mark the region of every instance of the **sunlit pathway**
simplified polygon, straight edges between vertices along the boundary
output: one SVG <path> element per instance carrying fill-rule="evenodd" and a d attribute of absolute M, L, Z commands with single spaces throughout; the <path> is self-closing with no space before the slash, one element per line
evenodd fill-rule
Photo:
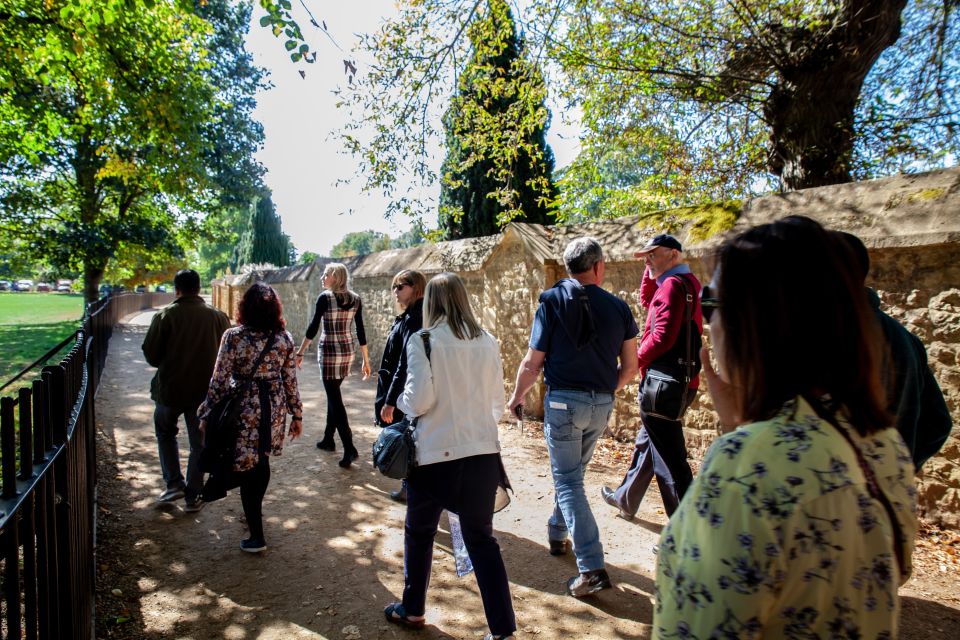
<path fill-rule="evenodd" d="M 195 514 L 186 514 L 179 506 L 157 507 L 154 499 L 162 488 L 153 433 L 149 381 L 153 371 L 144 361 L 139 347 L 152 314 L 141 313 L 115 332 L 98 405 L 101 451 L 101 584 L 98 616 L 102 620 L 130 617 L 130 621 L 109 628 L 112 637 L 201 638 L 400 638 L 409 633 L 385 623 L 381 609 L 402 592 L 402 507 L 390 501 L 387 495 L 397 484 L 381 476 L 369 463 L 369 446 L 376 434 L 371 419 L 375 381 L 352 377 L 344 384 L 344 395 L 361 454 L 361 461 L 347 472 L 336 465 L 339 455 L 320 452 L 314 446 L 324 424 L 325 400 L 316 365 L 306 363 L 299 379 L 305 406 L 305 438 L 288 445 L 283 455 L 271 462 L 272 478 L 264 509 L 269 550 L 261 557 L 240 553 L 238 543 L 245 534 L 239 497 L 235 493 Z M 610 573 L 618 588 L 583 603 L 562 594 L 565 580 L 576 573 L 573 557 L 549 557 L 545 544 L 546 524 L 553 498 L 546 453 L 539 432 L 528 428 L 522 437 L 514 425 L 501 425 L 506 467 L 516 490 L 511 506 L 496 516 L 495 524 L 511 580 L 521 638 L 643 638 L 649 636 L 652 552 L 662 517 L 652 505 L 648 522 L 626 523 L 598 499 L 601 482 L 617 483 L 620 471 L 600 466 L 589 477 L 589 493 L 603 533 Z M 449 551 L 449 536 L 441 533 L 428 600 L 428 627 L 418 638 L 478 638 L 487 631 L 474 577 L 457 578 Z M 186 452 L 185 433 L 181 433 L 181 452 Z"/>
<path fill-rule="evenodd" d="M 98 638 L 221 638 L 229 640 L 323 638 L 353 640 L 377 638 L 479 638 L 487 631 L 474 577 L 456 578 L 447 533 L 440 533 L 428 599 L 426 631 L 415 634 L 385 623 L 381 610 L 402 592 L 402 508 L 387 497 L 398 484 L 380 475 L 369 462 L 369 445 L 377 434 L 372 422 L 374 382 L 353 376 L 344 385 L 344 397 L 362 459 L 350 470 L 339 469 L 336 455 L 315 449 L 325 418 L 325 399 L 315 363 L 306 363 L 299 379 L 305 407 L 304 439 L 288 444 L 282 456 L 271 461 L 272 477 L 264 508 L 268 550 L 260 557 L 239 552 L 238 543 L 246 535 L 237 493 L 189 515 L 178 505 L 158 507 L 154 499 L 162 489 L 153 430 L 149 382 L 153 373 L 139 349 L 152 314 L 144 312 L 116 330 L 97 402 L 100 458 L 98 566 Z M 516 492 L 511 505 L 494 519 L 510 578 L 519 627 L 518 638 L 557 639 L 645 638 L 650 636 L 653 554 L 659 530 L 665 519 L 654 487 L 635 522 L 622 521 L 599 497 L 600 484 L 617 484 L 624 469 L 604 442 L 587 479 L 587 492 L 601 528 L 609 572 L 617 587 L 594 598 L 579 602 L 563 594 L 564 582 L 577 571 L 572 557 L 549 557 L 546 546 L 546 520 L 554 501 L 546 454 L 540 430 L 528 423 L 525 434 L 506 422 L 500 425 L 505 464 Z M 937 629 L 960 628 L 960 611 L 917 596 L 928 586 L 913 581 L 908 587 L 901 638 L 924 638 Z M 181 452 L 187 451 L 185 433 L 181 433 Z"/>

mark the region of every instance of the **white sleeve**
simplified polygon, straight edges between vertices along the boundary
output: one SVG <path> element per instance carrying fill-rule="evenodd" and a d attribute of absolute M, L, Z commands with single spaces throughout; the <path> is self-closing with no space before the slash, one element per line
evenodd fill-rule
<path fill-rule="evenodd" d="M 492 410 L 494 421 L 499 422 L 505 410 L 506 404 L 504 385 L 504 377 L 502 361 L 498 344 L 495 338 L 489 336 L 490 340 L 493 345 L 494 357 L 494 371 L 491 378 L 491 383 L 493 386 L 491 390 Z"/>
<path fill-rule="evenodd" d="M 425 352 L 423 342 L 419 334 L 414 334 L 408 339 L 406 348 L 407 360 L 407 375 L 404 389 L 397 401 L 397 407 L 407 415 L 414 417 L 423 415 L 435 405 L 436 397 L 431 367 Z"/>

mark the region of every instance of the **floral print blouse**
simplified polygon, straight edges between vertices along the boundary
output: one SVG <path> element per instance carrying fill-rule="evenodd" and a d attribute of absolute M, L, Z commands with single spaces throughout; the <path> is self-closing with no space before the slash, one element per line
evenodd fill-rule
<path fill-rule="evenodd" d="M 655 638 L 773 638 L 796 639 L 835 638 L 896 639 L 899 608 L 897 587 L 909 577 L 916 526 L 916 496 L 911 455 L 894 427 L 863 437 L 840 419 L 873 470 L 880 488 L 892 505 L 906 542 L 903 551 L 905 571 L 901 576 L 895 555 L 893 530 L 886 509 L 869 495 L 865 478 L 850 443 L 830 423 L 821 419 L 807 402 L 799 398 L 786 404 L 774 419 L 746 425 L 718 439 L 709 450 L 700 473 L 662 533 L 659 546 L 653 627 Z"/>
<path fill-rule="evenodd" d="M 240 432 L 237 438 L 234 471 L 247 471 L 258 463 L 260 444 L 259 428 L 261 412 L 261 387 L 269 400 L 271 441 L 264 451 L 265 455 L 280 455 L 284 444 L 286 417 L 288 412 L 295 417 L 302 417 L 302 407 L 296 374 L 295 346 L 289 331 L 278 332 L 273 343 L 253 377 L 262 381 L 248 386 L 242 403 Z M 206 399 L 197 412 L 200 419 L 206 419 L 213 407 L 237 382 L 234 377 L 248 377 L 270 334 L 241 326 L 229 329 L 224 333 Z"/>

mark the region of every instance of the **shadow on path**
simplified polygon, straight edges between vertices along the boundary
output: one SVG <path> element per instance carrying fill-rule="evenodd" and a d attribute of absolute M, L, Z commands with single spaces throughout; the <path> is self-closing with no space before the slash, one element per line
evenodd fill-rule
<path fill-rule="evenodd" d="M 265 639 L 480 638 L 487 630 L 474 577 L 457 578 L 446 532 L 438 536 L 426 613 L 428 627 L 413 635 L 383 620 L 382 608 L 402 594 L 403 507 L 390 501 L 388 494 L 398 484 L 380 475 L 369 462 L 369 447 L 378 432 L 371 422 L 375 382 L 349 377 L 343 389 L 361 460 L 347 471 L 336 466 L 340 455 L 315 449 L 325 418 L 325 399 L 315 363 L 306 364 L 299 377 L 305 407 L 304 438 L 286 445 L 283 455 L 271 461 L 272 477 L 264 505 L 268 550 L 259 557 L 239 552 L 238 542 L 247 535 L 237 492 L 191 515 L 182 511 L 180 504 L 158 507 L 155 500 L 162 488 L 152 423 L 153 405 L 148 392 L 152 372 L 139 349 L 151 314 L 142 314 L 115 332 L 98 400 L 99 505 L 97 637 L 139 639 L 182 638 Z M 495 526 L 511 581 L 520 638 L 557 639 L 646 638 L 650 636 L 653 549 L 665 520 L 656 489 L 652 488 L 635 522 L 625 522 L 598 497 L 601 484 L 617 486 L 624 470 L 597 457 L 585 482 L 601 532 L 609 571 L 616 587 L 595 597 L 578 601 L 563 594 L 566 580 L 577 572 L 572 555 L 551 558 L 546 549 L 546 520 L 553 506 L 553 493 L 545 447 L 538 429 L 519 430 L 507 423 L 500 424 L 505 465 L 515 489 L 511 505 L 495 517 Z M 904 597 L 900 638 L 950 637 L 960 626 L 960 610 L 929 600 Z M 181 453 L 187 452 L 185 433 L 181 433 Z"/>

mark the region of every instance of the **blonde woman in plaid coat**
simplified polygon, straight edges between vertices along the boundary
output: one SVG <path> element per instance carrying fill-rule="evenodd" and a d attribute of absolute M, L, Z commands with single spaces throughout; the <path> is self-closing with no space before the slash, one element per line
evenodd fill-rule
<path fill-rule="evenodd" d="M 305 337 L 297 353 L 297 363 L 300 367 L 305 352 L 321 328 L 318 350 L 318 362 L 327 400 L 327 415 L 324 436 L 317 444 L 317 448 L 328 451 L 335 451 L 333 436 L 335 430 L 339 434 L 343 448 L 343 457 L 338 464 L 347 469 L 358 456 L 353 440 L 340 388 L 344 378 L 348 375 L 356 353 L 353 332 L 350 325 L 354 324 L 362 358 L 363 380 L 369 378 L 371 371 L 362 315 L 362 301 L 356 293 L 349 290 L 349 274 L 344 264 L 331 263 L 326 266 L 322 276 L 322 282 L 325 288 L 318 298 L 313 318 L 305 333 Z"/>

